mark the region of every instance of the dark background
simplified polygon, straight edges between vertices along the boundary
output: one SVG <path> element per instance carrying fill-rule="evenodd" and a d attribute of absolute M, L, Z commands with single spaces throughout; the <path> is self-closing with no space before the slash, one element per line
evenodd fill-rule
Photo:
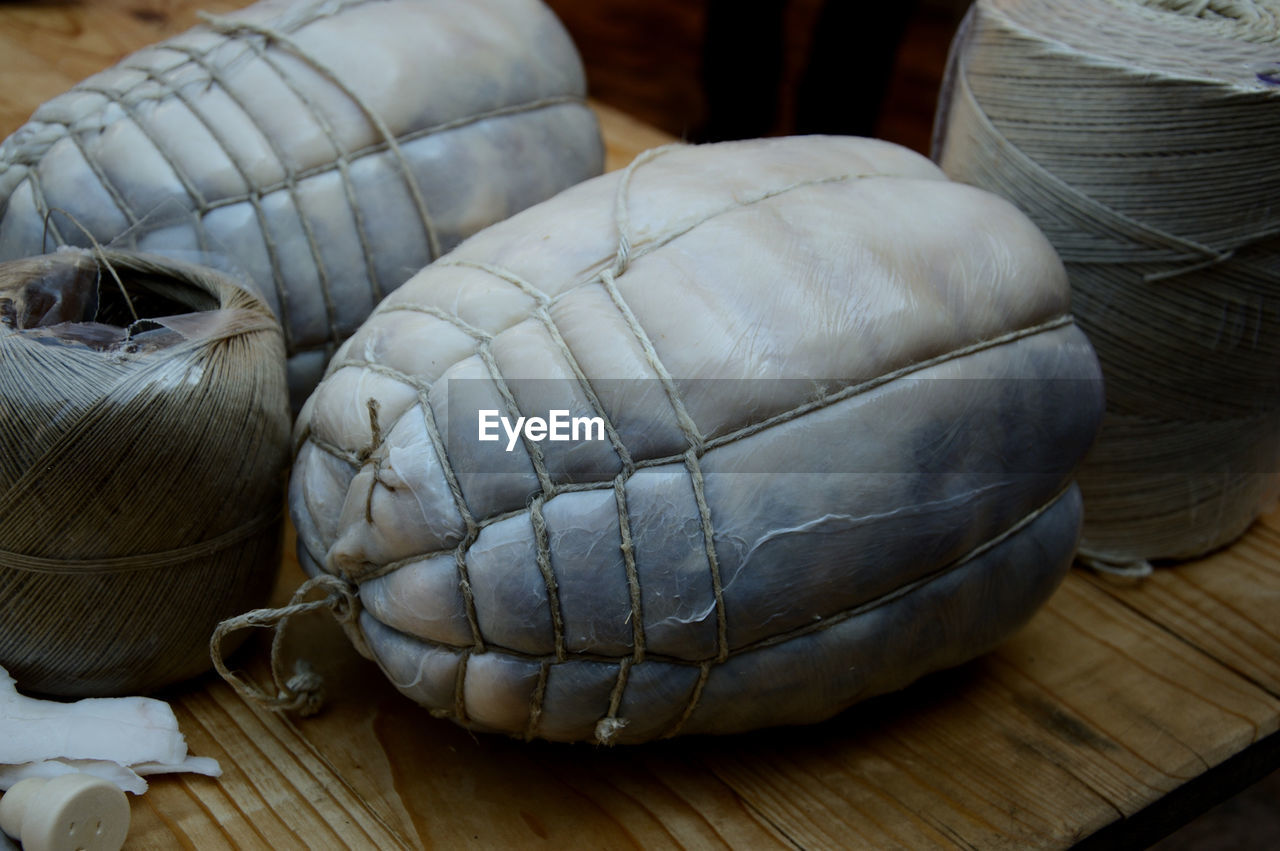
<path fill-rule="evenodd" d="M 875 135 L 927 153 L 935 101 L 951 37 L 968 4 L 967 0 L 894 0 L 880 3 L 846 0 L 547 0 L 573 36 L 586 65 L 591 95 L 685 140 L 701 141 L 813 132 Z"/>

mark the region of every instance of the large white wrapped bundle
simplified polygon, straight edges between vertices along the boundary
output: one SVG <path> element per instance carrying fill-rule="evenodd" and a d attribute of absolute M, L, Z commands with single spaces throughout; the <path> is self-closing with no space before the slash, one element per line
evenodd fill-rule
<path fill-rule="evenodd" d="M 87 244 L 87 239 L 60 211 L 72 216 L 104 245 L 129 231 L 131 245 L 147 251 L 224 253 L 238 270 L 250 274 L 285 327 L 292 390 L 299 403 L 316 383 L 332 350 L 354 330 L 379 300 L 428 262 L 472 233 L 601 171 L 603 154 L 596 120 L 584 101 L 584 81 L 578 54 L 556 19 L 538 0 L 269 0 L 141 51 L 38 108 L 31 121 L 0 145 L 0 260 L 39 254 L 60 242 Z"/>
<path fill-rule="evenodd" d="M 359 588 L 352 636 L 402 691 L 438 714 L 479 729 L 557 740 L 640 741 L 681 732 L 733 732 L 771 724 L 810 722 L 988 649 L 1026 619 L 1057 585 L 1071 561 L 1081 515 L 1071 472 L 1092 440 L 1103 407 L 1100 377 L 1090 345 L 1071 322 L 1063 267 L 1040 233 L 1008 203 L 946 179 L 925 158 L 887 143 L 851 138 L 806 137 L 659 150 L 627 171 L 587 182 L 477 235 L 392 294 L 338 353 L 298 421 L 291 503 L 304 568 Z M 537 426 L 515 439 L 480 440 L 480 417 L 558 416 L 601 420 L 574 440 L 539 439 Z"/>
<path fill-rule="evenodd" d="M 1032 218 L 1062 256 L 1072 284 L 1072 309 L 1098 352 L 1107 380 L 1107 412 L 1098 445 L 1078 477 L 1088 509 L 1081 549 L 1101 567 L 1146 572 L 1149 559 L 1196 557 L 1232 541 L 1280 496 L 1280 206 L 1280 167 L 1272 151 L 1280 126 L 1280 1 L 1257 0 L 977 0 L 957 37 L 938 117 L 934 156 L 949 176 L 1007 197 Z"/>

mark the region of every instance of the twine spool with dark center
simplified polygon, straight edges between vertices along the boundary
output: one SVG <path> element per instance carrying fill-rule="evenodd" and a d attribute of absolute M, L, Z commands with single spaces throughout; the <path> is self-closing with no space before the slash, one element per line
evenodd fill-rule
<path fill-rule="evenodd" d="M 1264 0 L 977 0 L 955 42 L 935 130 L 934 156 L 949 176 L 1001 194 L 1017 203 L 1045 232 L 1066 263 L 1073 289 L 1072 310 L 1099 353 L 1107 383 L 1108 408 L 1101 437 L 1079 477 L 1087 508 L 1082 552 L 1096 564 L 1149 570 L 1148 560 L 1196 557 L 1234 540 L 1275 499 L 1280 487 L 1280 242 L 1280 165 L 1273 154 L 1280 123 L 1280 1 Z"/>
<path fill-rule="evenodd" d="M 282 492 L 289 428 L 282 334 L 265 304 L 228 277 L 209 269 L 133 252 L 64 250 L 52 255 L 0 264 L 0 662 L 27 691 L 64 696 L 94 696 L 152 691 L 208 669 L 208 639 L 217 621 L 267 599 L 278 562 Z"/>

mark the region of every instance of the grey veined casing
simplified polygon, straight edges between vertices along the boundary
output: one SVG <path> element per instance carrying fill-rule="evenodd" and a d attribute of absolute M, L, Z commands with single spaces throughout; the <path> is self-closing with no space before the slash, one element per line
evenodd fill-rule
<path fill-rule="evenodd" d="M 577 53 L 558 21 L 538 0 L 307 0 L 260 3 L 134 54 L 41 106 L 0 148 L 0 261 L 44 253 L 58 243 L 89 244 L 74 219 L 104 245 L 127 234 L 124 245 L 168 254 L 198 252 L 198 260 L 221 254 L 229 266 L 252 277 L 285 328 L 295 409 L 321 376 L 327 358 L 382 298 L 436 256 L 481 229 L 602 170 L 603 149 Z"/>
<path fill-rule="evenodd" d="M 903 148 L 867 139 L 804 137 L 661 150 L 630 171 L 591 180 L 475 236 L 391 295 L 340 350 L 298 420 L 291 504 L 305 569 L 342 575 L 358 588 L 360 641 L 400 690 L 432 711 L 475 728 L 548 739 L 635 742 L 681 733 L 723 733 L 824 719 L 855 702 L 985 652 L 1025 621 L 1058 585 L 1071 561 L 1081 519 L 1072 471 L 1093 440 L 1103 407 L 1101 379 L 1091 346 L 1069 318 L 1064 268 L 1042 235 L 1006 201 L 948 180 L 927 160 Z M 516 440 L 480 441 L 479 412 L 490 409 L 510 422 L 563 410 L 602 426 L 576 441 L 554 441 L 528 429 Z"/>

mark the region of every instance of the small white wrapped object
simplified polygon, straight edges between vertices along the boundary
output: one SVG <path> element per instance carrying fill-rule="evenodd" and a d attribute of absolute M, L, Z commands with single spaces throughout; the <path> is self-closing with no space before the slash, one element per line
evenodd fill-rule
<path fill-rule="evenodd" d="M 15 682 L 5 669 L 0 668 L 0 767 L 0 791 L 31 777 L 53 777 L 74 773 L 85 773 L 106 779 L 128 793 L 141 794 L 148 788 L 143 776 L 156 773 L 191 772 L 218 777 L 222 772 L 215 759 L 188 756 L 187 746 L 172 709 L 162 701 L 147 697 L 89 698 L 70 703 L 41 700 L 17 693 Z"/>
<path fill-rule="evenodd" d="M 89 244 L 63 211 L 105 245 L 128 231 L 131 246 L 142 251 L 224 253 L 251 276 L 285 327 L 292 389 L 299 404 L 318 379 L 329 355 L 382 298 L 425 264 L 472 233 L 602 170 L 603 149 L 595 116 L 584 101 L 585 82 L 578 54 L 558 21 L 539 0 L 268 0 L 142 50 L 41 106 L 28 122 L 0 146 L 0 261 L 44 253 L 57 243 Z"/>
<path fill-rule="evenodd" d="M 854 702 L 982 653 L 1018 627 L 1055 588 L 1072 560 L 1081 516 L 1071 472 L 1092 441 L 1103 408 L 1100 375 L 1090 345 L 1071 322 L 1063 267 L 1041 234 L 1006 201 L 948 180 L 923 156 L 867 139 L 805 137 L 656 150 L 624 172 L 591 180 L 474 237 L 392 294 L 340 350 L 298 420 L 291 500 L 301 562 L 333 596 L 355 642 L 413 700 L 473 728 L 546 739 L 635 742 L 682 733 L 723 733 L 824 719 Z M 600 417 L 600 432 L 559 441 L 523 415 L 553 420 Z M 494 440 L 479 439 L 487 415 Z"/>

